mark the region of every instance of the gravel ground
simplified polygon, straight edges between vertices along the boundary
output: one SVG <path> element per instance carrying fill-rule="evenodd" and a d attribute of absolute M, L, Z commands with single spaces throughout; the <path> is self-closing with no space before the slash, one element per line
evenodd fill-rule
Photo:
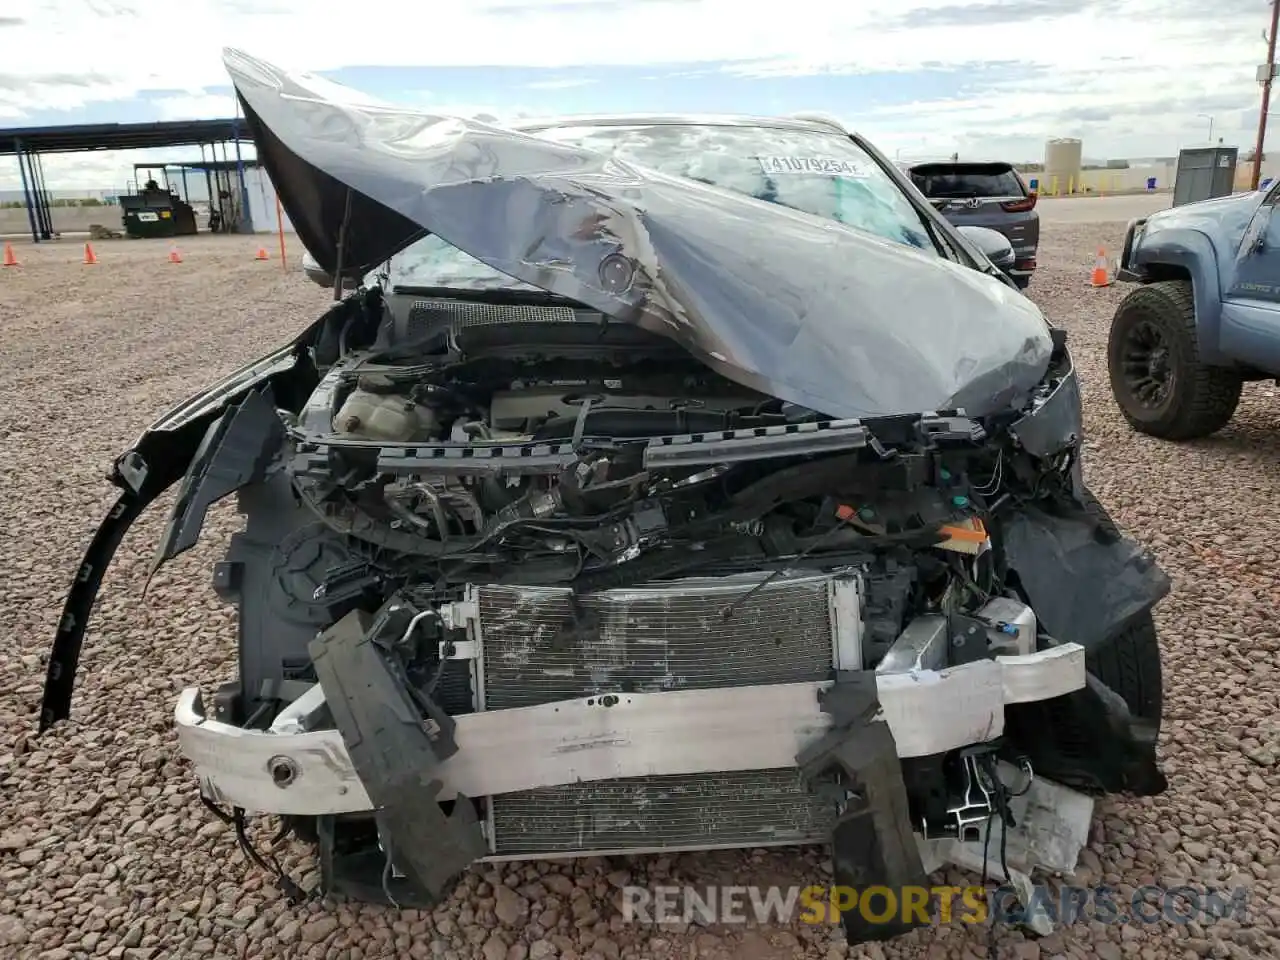
<path fill-rule="evenodd" d="M 0 957 L 299 957 L 351 959 L 400 956 L 497 960 L 657 958 L 956 958 L 986 956 L 986 931 L 957 924 L 919 931 L 888 944 L 848 948 L 825 927 L 648 929 L 621 923 L 615 887 L 624 883 L 820 884 L 827 872 L 822 851 L 756 852 L 476 868 L 434 913 L 312 903 L 291 909 L 237 850 L 231 833 L 204 811 L 176 748 L 170 715 L 177 690 L 195 682 L 208 688 L 234 673 L 234 619 L 212 594 L 208 572 L 237 519 L 225 504 L 212 513 L 200 546 L 163 569 L 144 600 L 142 589 L 166 500 L 135 527 L 107 580 L 88 639 L 72 720 L 37 740 L 33 731 L 47 652 L 66 586 L 95 525 L 112 498 L 103 470 L 150 421 L 186 394 L 282 341 L 318 313 L 327 295 L 295 273 L 251 259 L 257 239 L 212 237 L 186 242 L 184 265 L 167 265 L 163 243 L 102 243 L 97 267 L 82 265 L 79 245 L 20 246 L 23 267 L 0 271 L 0 384 L 13 406 L 0 421 L 0 524 L 8 534 L 4 611 L 11 632 L 0 662 Z M 1157 610 L 1165 644 L 1167 714 L 1162 751 L 1172 789 L 1162 798 L 1105 803 L 1075 882 L 1110 884 L 1124 896 L 1145 883 L 1249 887 L 1248 920 L 1121 927 L 1082 923 L 1037 941 L 1000 929 L 1000 956 L 1104 958 L 1280 956 L 1280 802 L 1275 799 L 1280 732 L 1277 666 L 1280 553 L 1273 532 L 1279 495 L 1275 386 L 1251 385 L 1233 424 L 1213 440 L 1178 447 L 1134 437 L 1111 407 L 1103 370 L 1106 325 L 1123 288 L 1094 291 L 1084 285 L 1097 243 L 1118 249 L 1123 223 L 1054 225 L 1047 230 L 1031 295 L 1070 333 L 1084 384 L 1088 437 L 1087 480 L 1124 527 L 1151 546 L 1175 581 L 1175 591 Z M 307 848 L 294 844 L 282 856 L 287 870 L 309 883 L 317 876 Z"/>

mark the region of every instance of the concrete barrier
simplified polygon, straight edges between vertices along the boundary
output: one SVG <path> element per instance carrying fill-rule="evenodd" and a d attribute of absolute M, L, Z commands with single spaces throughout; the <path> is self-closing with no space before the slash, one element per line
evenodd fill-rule
<path fill-rule="evenodd" d="M 55 232 L 72 233 L 87 232 L 91 223 L 98 223 L 113 229 L 122 230 L 121 210 L 118 206 L 102 206 L 93 207 L 53 207 L 50 211 Z M 30 235 L 30 226 L 26 208 L 0 208 L 0 235 Z"/>
<path fill-rule="evenodd" d="M 1023 172 L 1024 179 L 1037 178 L 1040 195 L 1046 197 L 1088 195 L 1127 195 L 1151 192 L 1147 185 L 1151 178 L 1155 180 L 1156 192 L 1172 190 L 1176 177 L 1176 165 L 1162 164 L 1131 167 L 1127 169 L 1092 169 L 1082 171 L 1078 178 L 1047 177 L 1043 172 Z M 1237 191 L 1248 190 L 1252 172 L 1252 162 L 1238 161 L 1234 186 Z M 1280 160 L 1264 160 L 1262 178 L 1280 176 Z"/>

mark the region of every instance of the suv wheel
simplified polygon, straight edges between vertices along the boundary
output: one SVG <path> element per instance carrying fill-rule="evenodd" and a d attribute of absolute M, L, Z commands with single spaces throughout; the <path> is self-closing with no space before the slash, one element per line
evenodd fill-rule
<path fill-rule="evenodd" d="M 1133 291 L 1121 303 L 1113 319 L 1108 342 L 1108 365 L 1112 393 L 1125 419 L 1138 432 L 1169 440 L 1187 440 L 1208 436 L 1225 426 L 1234 414 L 1242 389 L 1242 377 L 1229 370 L 1210 366 L 1200 362 L 1192 286 L 1187 280 L 1152 282 Z"/>

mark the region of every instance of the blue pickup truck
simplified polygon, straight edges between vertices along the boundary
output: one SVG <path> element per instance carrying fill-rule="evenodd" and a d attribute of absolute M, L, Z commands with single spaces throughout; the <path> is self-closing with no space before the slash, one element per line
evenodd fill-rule
<path fill-rule="evenodd" d="M 1121 302 L 1112 321 L 1107 347 L 1111 391 L 1125 419 L 1139 432 L 1169 440 L 1189 440 L 1210 435 L 1225 426 L 1234 415 L 1245 380 L 1280 379 L 1280 183 L 1276 181 L 1264 190 L 1178 206 L 1129 223 L 1117 278 L 1138 284 Z"/>

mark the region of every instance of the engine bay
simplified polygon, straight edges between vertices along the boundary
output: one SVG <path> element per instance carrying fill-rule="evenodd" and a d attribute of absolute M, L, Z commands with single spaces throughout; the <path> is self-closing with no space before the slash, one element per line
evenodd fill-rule
<path fill-rule="evenodd" d="M 909 560 L 915 575 L 916 606 L 962 609 L 985 601 L 999 589 L 993 560 L 973 533 L 1001 496 L 1006 450 L 991 442 L 983 425 L 959 415 L 913 415 L 872 423 L 832 420 L 746 389 L 713 372 L 665 340 L 584 312 L 519 308 L 517 323 L 460 322 L 445 301 L 423 307 L 412 337 L 347 354 L 329 369 L 290 429 L 294 452 L 289 468 L 295 489 L 324 522 L 365 546 L 372 566 L 387 550 L 402 556 L 393 580 L 429 581 L 435 588 L 492 581 L 566 585 L 581 593 L 679 576 L 756 570 L 784 561 L 824 570 L 870 558 Z"/>
<path fill-rule="evenodd" d="M 1040 559 L 1079 552 L 1086 590 L 1104 582 L 1146 597 L 1164 586 L 1120 540 L 1101 540 L 1079 499 L 1078 390 L 1063 336 L 1044 381 L 1022 405 L 978 420 L 957 409 L 844 421 L 751 390 L 699 362 L 674 341 L 553 298 L 391 297 L 373 288 L 337 304 L 309 349 L 315 376 L 285 404 L 256 391 L 220 418 L 190 470 L 159 560 L 194 542 L 204 504 L 237 489 L 246 523 L 215 570 L 215 590 L 240 608 L 240 679 L 218 690 L 213 713 L 243 731 L 338 732 L 363 791 L 310 818 L 331 865 L 326 883 L 366 899 L 431 900 L 455 871 L 484 856 L 538 856 L 582 850 L 662 850 L 820 841 L 843 822 L 849 776 L 900 786 L 864 839 L 913 859 L 910 831 L 941 842 L 968 841 L 1014 800 L 1010 778 L 1044 778 L 1074 789 L 1160 791 L 1149 748 L 1122 731 L 1129 721 L 1101 691 L 1084 689 L 1084 649 L 1125 614 L 1112 604 L 1090 622 Z M 832 680 L 835 751 L 804 759 L 784 737 L 771 751 L 745 740 L 733 759 L 647 697 L 708 696 L 734 721 L 716 736 L 747 736 L 767 701 L 798 694 L 800 717 Z M 565 709 L 605 710 L 623 700 L 686 745 L 670 775 L 616 759 L 592 773 L 553 744 L 584 735 Z M 880 742 L 879 774 L 851 771 L 839 750 L 867 735 L 866 715 L 846 702 L 879 692 L 901 739 Z M 955 669 L 988 685 L 980 696 L 962 678 L 953 697 L 906 705 L 922 672 L 943 680 Z M 1003 661 L 1046 665 L 1046 685 L 1003 701 Z M 528 710 L 530 739 L 516 753 L 501 753 L 515 730 L 482 742 L 474 731 Z M 263 758 L 276 789 L 295 783 L 294 760 Z M 378 878 L 389 864 L 409 871 L 389 894 Z M 466 729 L 473 732 L 460 767 L 448 766 Z M 450 802 L 435 794 L 446 783 L 471 785 Z M 774 723 L 814 724 L 782 710 Z M 406 859 L 393 862 L 385 843 L 398 843 Z"/>

